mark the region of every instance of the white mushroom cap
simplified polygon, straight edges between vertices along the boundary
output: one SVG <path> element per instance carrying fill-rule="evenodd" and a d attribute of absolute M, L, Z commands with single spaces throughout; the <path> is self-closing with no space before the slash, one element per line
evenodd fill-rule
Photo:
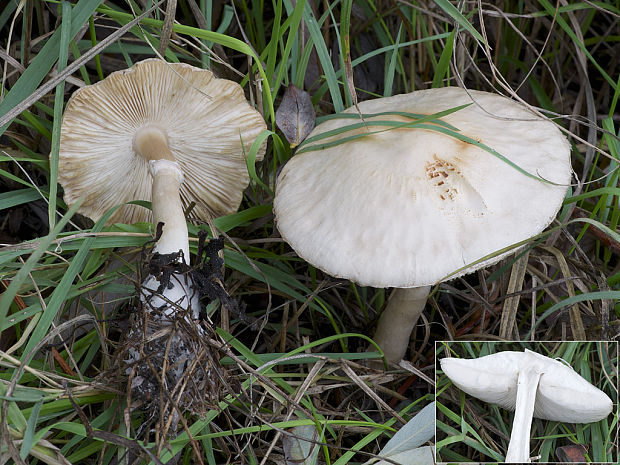
<path fill-rule="evenodd" d="M 482 257 L 539 234 L 553 219 L 564 198 L 571 176 L 570 145 L 554 124 L 535 115 L 517 103 L 498 95 L 470 90 L 475 104 L 465 90 L 458 87 L 426 90 L 363 102 L 358 105 L 361 113 L 404 112 L 429 115 L 466 104 L 472 105 L 440 119 L 458 128 L 461 134 L 487 145 L 527 172 L 558 185 L 549 184 L 524 174 L 484 149 L 430 129 L 400 128 L 366 136 L 337 145 L 295 155 L 284 167 L 278 179 L 274 210 L 279 232 L 303 259 L 332 275 L 375 287 L 413 287 L 434 284 L 463 267 L 453 278 L 497 262 L 510 251 L 469 267 Z M 340 118 L 326 121 L 316 127 L 307 139 L 360 121 Z M 309 143 L 310 147 L 364 132 L 359 129 Z M 366 123 L 377 120 L 412 121 L 401 115 L 364 117 Z M 372 132 L 386 127 L 369 126 Z M 345 113 L 356 113 L 355 108 L 348 108 Z"/>
<path fill-rule="evenodd" d="M 606 417 L 614 407 L 612 401 L 605 393 L 588 382 L 570 367 L 558 361 L 526 349 L 526 352 L 504 351 L 474 359 L 444 358 L 440 361 L 441 369 L 459 389 L 485 402 L 496 404 L 505 409 L 514 410 L 516 401 L 517 381 L 520 371 L 526 367 L 536 364 L 542 373 L 536 394 L 534 416 L 538 418 L 569 423 L 588 423 L 598 421 Z"/>
<path fill-rule="evenodd" d="M 184 206 L 197 202 L 191 216 L 201 219 L 229 214 L 237 210 L 249 178 L 244 156 L 258 135 L 266 126 L 260 114 L 247 103 L 242 89 L 237 83 L 216 77 L 209 71 L 178 63 L 167 63 L 158 59 L 147 59 L 126 70 L 113 73 L 101 82 L 76 91 L 68 102 L 63 118 L 60 143 L 59 180 L 63 186 L 65 202 L 70 205 L 83 195 L 87 195 L 79 212 L 95 220 L 112 207 L 133 200 L 151 200 L 152 179 L 148 169 L 149 160 L 134 151 L 134 136 L 143 137 L 155 127 L 157 133 L 164 133 L 172 158 L 180 164 L 184 177 L 180 193 Z M 123 206 L 108 221 L 130 223 L 151 220 L 151 214 L 147 209 L 137 206 Z M 263 159 L 264 145 L 256 159 Z"/>

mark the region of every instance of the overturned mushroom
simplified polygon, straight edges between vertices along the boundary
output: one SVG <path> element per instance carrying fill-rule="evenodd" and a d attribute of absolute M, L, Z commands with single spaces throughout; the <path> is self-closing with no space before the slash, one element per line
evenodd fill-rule
<path fill-rule="evenodd" d="M 236 211 L 249 180 L 245 155 L 266 125 L 260 114 L 247 103 L 242 89 L 237 83 L 217 78 L 209 71 L 178 63 L 172 64 L 156 59 L 147 59 L 126 70 L 113 73 L 101 82 L 76 91 L 67 104 L 62 123 L 59 162 L 59 181 L 63 185 L 65 202 L 70 205 L 84 196 L 79 212 L 97 221 L 109 209 L 121 205 L 107 222 L 130 223 L 153 220 L 155 228 L 162 228 L 155 247 L 149 275 L 141 284 L 141 300 L 148 310 L 143 322 L 129 334 L 140 340 L 134 345 L 129 344 L 127 361 L 134 363 L 148 356 L 150 364 L 159 368 L 167 365 L 171 378 L 162 377 L 171 389 L 180 381 L 197 349 L 196 343 L 199 327 L 191 324 L 197 317 L 201 307 L 196 286 L 188 272 L 190 257 L 187 225 L 184 210 L 193 205 L 191 216 L 193 220 L 204 221 Z M 140 374 L 148 374 L 149 367 L 142 363 L 144 370 L 133 378 L 132 387 L 149 384 L 141 393 L 143 398 L 153 398 L 163 382 L 155 377 L 145 384 Z M 123 204 L 136 200 L 151 200 L 153 213 L 141 206 Z M 264 145 L 255 157 L 259 160 L 264 156 Z M 183 332 L 183 327 L 192 329 L 192 336 Z M 203 371 L 203 378 L 208 378 L 208 371 Z"/>
<path fill-rule="evenodd" d="M 505 351 L 473 359 L 444 358 L 440 361 L 441 369 L 458 388 L 471 395 L 486 402 L 496 404 L 503 408 L 515 411 L 512 432 L 506 457 L 506 463 L 530 463 L 530 449 L 529 445 L 532 417 L 569 423 L 589 423 L 598 421 L 606 417 L 612 411 L 613 403 L 607 395 L 584 379 L 570 367 L 558 361 L 526 349 L 525 352 Z"/>
<path fill-rule="evenodd" d="M 178 63 L 173 64 L 157 59 L 147 59 L 126 70 L 115 72 L 99 83 L 80 89 L 69 100 L 63 117 L 59 161 L 59 181 L 63 185 L 65 202 L 70 205 L 84 195 L 79 212 L 97 221 L 110 208 L 135 200 L 152 200 L 153 224 L 163 223 L 163 231 L 153 251 L 162 254 L 179 254 L 176 261 L 189 263 L 189 248 L 187 226 L 183 209 L 196 202 L 191 213 L 195 219 L 203 221 L 237 211 L 249 179 L 244 156 L 258 135 L 266 126 L 260 114 L 247 103 L 242 88 L 234 82 L 217 78 L 209 71 Z M 149 210 L 136 205 L 122 205 L 107 222 L 133 223 L 152 219 Z M 169 300 L 187 309 L 191 290 L 174 291 L 174 285 L 165 291 Z M 148 277 L 143 287 L 156 292 L 160 284 L 158 277 Z M 176 279 L 180 286 L 189 286 L 185 279 Z M 262 160 L 264 146 L 256 158 Z"/>
<path fill-rule="evenodd" d="M 396 288 L 380 318 L 375 339 L 390 362 L 398 361 L 405 354 L 412 329 L 425 304 L 431 286 L 449 277 L 454 278 L 493 264 L 514 251 L 502 250 L 537 235 L 552 221 L 561 205 L 571 176 L 569 143 L 554 124 L 535 115 L 520 104 L 498 95 L 455 88 L 440 88 L 362 102 L 358 106 L 364 121 L 358 118 L 354 107 L 318 125 L 297 154 L 283 168 L 278 178 L 274 209 L 278 230 L 300 257 L 333 276 L 349 279 L 361 285 Z M 419 120 L 439 112 L 448 112 L 439 118 Z"/>

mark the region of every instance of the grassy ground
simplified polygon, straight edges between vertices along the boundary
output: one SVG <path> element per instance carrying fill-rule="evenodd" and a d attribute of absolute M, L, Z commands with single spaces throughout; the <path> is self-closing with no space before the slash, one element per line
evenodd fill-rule
<path fill-rule="evenodd" d="M 319 459 L 330 464 L 361 463 L 376 455 L 401 423 L 434 398 L 435 340 L 614 340 L 619 332 L 620 280 L 618 98 L 620 94 L 619 2 L 526 1 L 478 2 L 364 0 L 309 2 L 284 0 L 215 2 L 209 0 L 147 1 L 10 1 L 0 11 L 0 56 L 3 60 L 0 155 L 0 274 L 5 290 L 0 299 L 0 423 L 2 463 L 116 463 L 136 459 L 166 463 L 175 457 L 183 463 L 271 463 L 284 460 L 283 438 L 297 425 L 316 425 L 321 445 Z M 351 105 L 353 86 L 359 100 L 456 84 L 516 97 L 542 110 L 570 134 L 575 179 L 551 232 L 541 237 L 518 263 L 511 259 L 476 274 L 438 286 L 419 325 L 408 358 L 413 366 L 383 372 L 364 365 L 366 340 L 387 297 L 386 290 L 363 288 L 328 276 L 299 259 L 279 237 L 270 212 L 276 171 L 294 153 L 274 121 L 287 85 L 309 90 L 317 116 L 335 113 Z M 157 53 L 169 60 L 210 68 L 222 77 L 238 81 L 267 121 L 269 142 L 265 160 L 258 164 L 239 212 L 214 222 L 228 237 L 224 251 L 226 287 L 258 323 L 252 326 L 214 305 L 210 310 L 215 328 L 211 348 L 220 360 L 221 387 L 200 412 L 187 412 L 176 433 L 166 432 L 163 418 L 127 406 L 127 385 L 116 354 L 131 315 L 137 252 L 151 237 L 149 225 L 93 225 L 64 204 L 57 180 L 60 125 L 63 108 L 73 90 Z M 473 420 L 457 406 L 440 409 L 440 421 L 457 429 Z M 617 444 L 615 435 L 587 435 L 600 458 Z M 444 444 L 443 459 L 458 460 L 472 451 Z M 494 421 L 509 425 L 505 412 L 476 413 Z M 587 345 L 581 360 L 596 360 L 600 346 Z M 606 352 L 605 365 L 615 376 L 617 352 Z M 194 252 L 198 230 L 209 230 L 205 224 L 189 228 Z M 454 401 L 457 394 L 440 382 L 440 392 Z M 517 325 L 509 333 L 500 324 L 502 316 Z M 482 445 L 465 445 L 479 452 Z M 607 426 L 615 428 L 616 414 Z"/>

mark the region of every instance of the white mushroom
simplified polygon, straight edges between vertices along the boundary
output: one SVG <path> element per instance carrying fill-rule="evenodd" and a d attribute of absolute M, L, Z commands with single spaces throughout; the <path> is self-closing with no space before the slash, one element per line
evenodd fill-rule
<path fill-rule="evenodd" d="M 203 327 L 192 323 L 200 313 L 199 295 L 188 269 L 190 256 L 187 225 L 184 210 L 194 203 L 190 219 L 204 221 L 236 211 L 249 180 L 245 156 L 258 136 L 266 127 L 263 117 L 246 101 L 242 88 L 235 82 L 215 78 L 211 72 L 183 64 L 171 64 L 154 58 L 138 63 L 128 70 L 113 73 L 101 82 L 76 91 L 67 104 L 62 123 L 59 162 L 59 180 L 63 186 L 65 202 L 69 205 L 84 196 L 79 212 L 98 221 L 106 211 L 121 204 L 107 222 L 135 223 L 153 220 L 155 227 L 163 223 L 162 232 L 153 250 L 162 256 L 149 262 L 155 271 L 159 263 L 166 267 L 165 272 L 154 271 L 142 282 L 140 298 L 148 311 L 136 313 L 133 326 L 125 337 L 126 342 L 120 354 L 126 364 L 134 400 L 163 412 L 168 408 L 165 403 L 158 406 L 164 388 L 174 395 L 171 430 L 175 429 L 180 413 L 178 406 L 191 408 L 206 398 L 213 385 L 209 362 L 202 346 Z M 151 200 L 152 211 L 137 205 L 122 205 L 133 200 Z M 255 159 L 262 160 L 265 149 L 264 144 Z M 192 377 L 191 387 L 186 384 L 188 369 Z"/>
<path fill-rule="evenodd" d="M 613 405 L 611 400 L 605 393 L 588 382 L 568 366 L 558 361 L 526 349 L 525 352 L 505 351 L 473 359 L 444 358 L 440 361 L 441 369 L 458 388 L 471 395 L 486 402 L 496 404 L 503 408 L 515 411 L 512 432 L 506 457 L 507 463 L 530 463 L 530 449 L 529 445 L 532 417 L 570 423 L 589 423 L 598 421 L 604 418 L 611 412 Z"/>
<path fill-rule="evenodd" d="M 366 124 L 345 132 L 344 127 L 361 122 L 344 116 L 356 116 L 356 108 L 345 109 L 343 117 L 329 119 L 316 127 L 299 153 L 286 164 L 278 178 L 274 209 L 278 230 L 300 257 L 333 276 L 349 279 L 361 285 L 401 288 L 395 290 L 378 324 L 375 340 L 383 350 L 388 361 L 397 361 L 405 354 L 412 329 L 424 306 L 431 285 L 472 272 L 496 262 L 514 251 L 503 249 L 537 235 L 552 221 L 561 205 L 571 176 L 569 144 L 554 124 L 535 115 L 520 104 L 495 94 L 451 88 L 425 90 L 358 103 Z M 410 127 L 415 119 L 463 106 L 469 106 L 417 127 Z M 495 150 L 495 155 L 484 149 L 483 145 Z"/>
<path fill-rule="evenodd" d="M 262 116 L 247 103 L 243 90 L 237 83 L 215 77 L 210 71 L 179 63 L 167 63 L 158 59 L 147 59 L 126 70 L 115 72 L 102 81 L 76 91 L 68 102 L 63 118 L 60 146 L 59 177 L 67 204 L 71 205 L 82 196 L 86 196 L 79 212 L 97 221 L 110 208 L 129 201 L 151 199 L 152 181 L 148 166 L 151 159 L 167 159 L 178 163 L 184 178 L 180 188 L 180 195 L 185 209 L 192 202 L 197 202 L 191 213 L 195 219 L 203 220 L 233 213 L 237 210 L 249 180 L 244 153 L 248 152 L 255 139 L 266 126 Z M 127 205 L 119 209 L 108 222 L 130 223 L 151 221 L 151 212 L 139 206 Z M 260 161 L 264 154 L 264 145 L 257 156 Z"/>
<path fill-rule="evenodd" d="M 126 70 L 113 73 L 101 82 L 76 91 L 69 101 L 63 117 L 59 161 L 59 180 L 63 186 L 65 202 L 69 205 L 85 195 L 80 212 L 96 221 L 112 207 L 134 200 L 152 200 L 153 224 L 163 223 L 163 231 L 153 251 L 162 254 L 181 253 L 179 260 L 189 264 L 189 241 L 184 209 L 195 202 L 191 215 L 202 221 L 237 211 L 249 178 L 244 155 L 266 125 L 260 114 L 247 103 L 242 88 L 235 82 L 215 78 L 211 72 L 184 64 L 171 64 L 158 59 L 147 59 Z M 172 288 L 164 290 L 164 297 L 184 309 L 189 307 L 191 292 L 184 276 L 175 276 Z M 147 209 L 134 205 L 123 205 L 108 221 L 129 223 L 151 220 L 151 214 Z M 155 292 L 160 284 L 158 277 L 150 276 L 143 284 L 143 289 Z M 257 155 L 257 160 L 263 159 L 264 145 Z M 194 301 L 194 314 L 199 311 Z"/>

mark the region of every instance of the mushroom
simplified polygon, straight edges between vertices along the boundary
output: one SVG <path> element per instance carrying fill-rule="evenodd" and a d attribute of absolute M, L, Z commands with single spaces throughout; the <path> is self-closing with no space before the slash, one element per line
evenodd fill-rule
<path fill-rule="evenodd" d="M 563 201 L 571 175 L 570 146 L 555 124 L 535 115 L 520 104 L 495 94 L 458 88 L 440 88 L 362 102 L 357 105 L 364 118 L 361 122 L 354 106 L 318 125 L 295 156 L 284 166 L 277 180 L 274 210 L 278 230 L 299 256 L 327 273 L 367 286 L 396 288 L 380 318 L 374 339 L 390 363 L 400 360 L 405 354 L 413 327 L 424 306 L 431 287 L 449 277 L 454 278 L 490 265 L 512 253 L 514 246 L 540 233 L 554 218 Z M 415 121 L 443 111 L 441 117 Z"/>
<path fill-rule="evenodd" d="M 459 389 L 485 402 L 496 404 L 503 408 L 515 411 L 512 432 L 506 457 L 506 463 L 530 463 L 530 449 L 529 445 L 532 417 L 570 423 L 589 423 L 598 421 L 604 418 L 611 412 L 613 405 L 611 400 L 605 393 L 588 382 L 568 366 L 556 360 L 526 349 L 525 352 L 505 351 L 473 359 L 444 358 L 440 361 L 441 369 Z"/>
<path fill-rule="evenodd" d="M 163 223 L 162 234 L 153 250 L 160 254 L 178 254 L 177 262 L 189 263 L 189 244 L 184 209 L 194 202 L 193 217 L 201 221 L 236 212 L 249 179 L 244 155 L 266 125 L 260 114 L 247 103 L 242 88 L 235 82 L 216 78 L 210 71 L 179 63 L 170 63 L 157 59 L 147 59 L 126 70 L 115 72 L 102 81 L 76 91 L 67 104 L 62 123 L 59 160 L 59 180 L 64 189 L 64 199 L 69 206 L 84 196 L 79 212 L 95 220 L 113 207 L 135 200 L 152 200 L 153 224 Z M 191 285 L 181 274 L 172 277 L 172 286 L 165 289 L 157 307 L 169 301 L 184 309 L 190 307 Z M 140 205 L 122 205 L 107 222 L 131 223 L 151 220 L 151 213 Z M 143 289 L 155 292 L 160 286 L 159 276 L 149 276 L 142 285 Z M 192 309 L 196 317 L 199 308 L 195 299 Z M 264 145 L 257 155 L 257 160 L 263 159 Z"/>

